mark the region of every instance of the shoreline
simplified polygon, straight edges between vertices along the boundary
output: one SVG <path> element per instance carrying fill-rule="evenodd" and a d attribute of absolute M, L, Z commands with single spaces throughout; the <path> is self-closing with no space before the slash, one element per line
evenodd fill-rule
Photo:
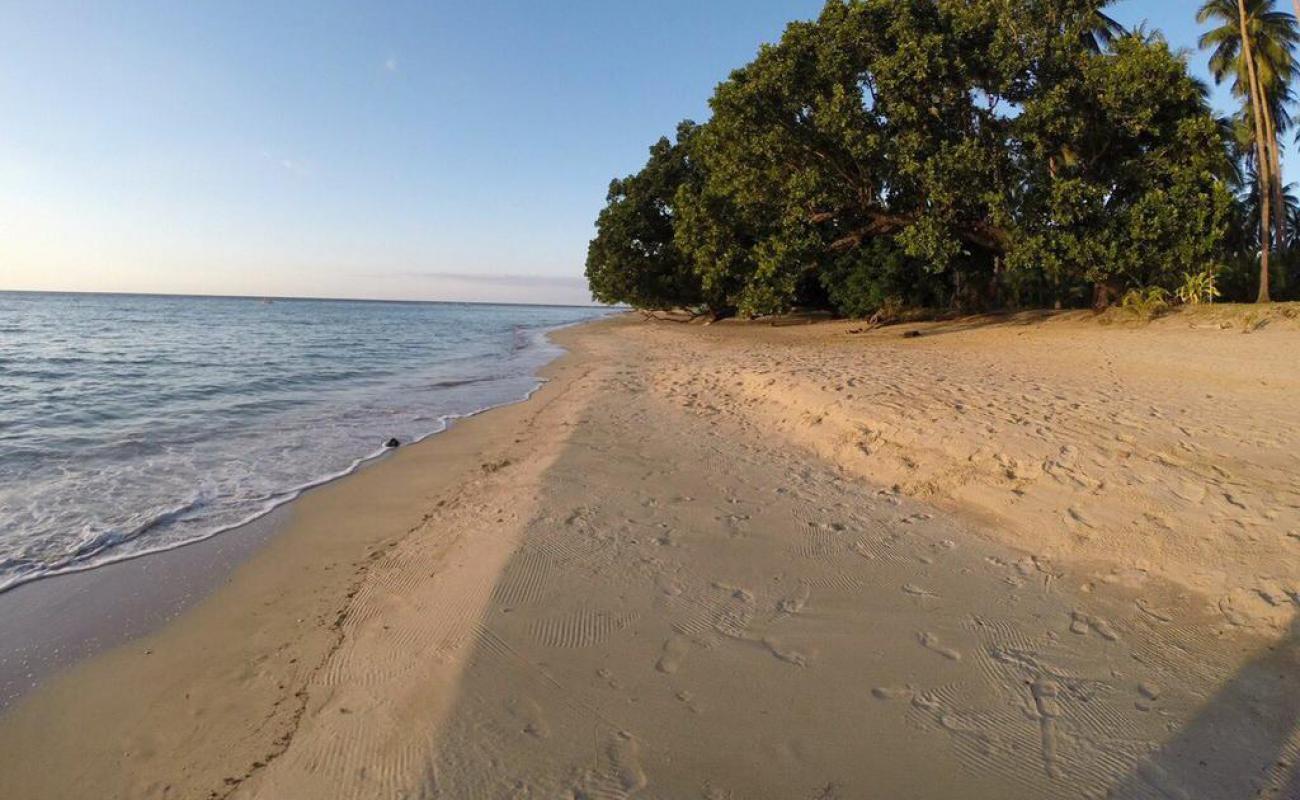
<path fill-rule="evenodd" d="M 1001 357 L 1090 410 L 1092 398 L 1051 372 L 1062 337 L 1112 341 L 1068 321 L 1035 326 L 1040 341 L 1015 344 L 1019 326 L 927 327 L 918 342 L 896 343 L 898 331 L 847 337 L 847 323 L 805 327 L 656 326 L 617 316 L 558 333 L 565 354 L 541 370 L 549 380 L 530 400 L 482 414 L 289 504 L 283 526 L 204 599 L 154 632 L 70 666 L 0 716 L 0 795 L 23 797 L 182 798 L 577 796 L 798 796 L 817 785 L 842 798 L 878 794 L 1040 799 L 1095 794 L 1235 797 L 1242 786 L 1289 786 L 1289 764 L 1300 751 L 1300 617 L 1281 629 L 1129 562 L 1130 539 L 1100 562 L 1101 535 L 1062 550 L 1051 529 L 995 528 L 968 507 L 890 480 L 891 463 L 845 460 L 843 432 L 828 419 L 872 411 L 872 459 L 904 449 L 922 477 L 940 455 L 965 458 L 948 422 L 980 431 L 981 397 L 966 396 L 964 413 L 943 403 L 978 384 L 1019 410 L 1041 412 L 1033 388 L 983 360 Z M 1023 525 L 1054 497 L 1052 475 L 1005 485 L 967 468 L 959 485 Z M 1149 381 L 1139 350 L 1174 343 L 1242 357 L 1272 344 L 1289 360 L 1289 334 L 1219 341 L 1155 331 L 1123 335 L 1123 360 Z M 1040 419 L 1009 427 L 1000 440 L 1023 468 L 1040 438 L 1058 447 L 1084 435 L 1067 404 Z M 1129 475 L 1139 443 L 1172 464 L 1143 392 L 1165 390 L 1159 381 L 1114 393 L 1147 426 L 1123 428 L 1137 442 L 1107 461 L 1110 479 Z M 1155 475 L 1120 496 L 1070 488 L 1086 520 L 1092 498 L 1162 514 L 1134 492 L 1169 480 Z M 1283 503 L 1246 529 L 1256 537 L 1293 519 Z M 1191 396 L 1169 398 L 1187 426 L 1202 418 Z M 1218 497 L 1195 508 L 1219 521 Z M 885 415 L 899 409 L 919 420 L 909 427 Z M 1215 448 L 1221 439 L 1205 433 L 1196 446 Z M 949 365 L 936 383 L 930 360 Z M 1101 463 L 1084 451 L 1076 468 Z M 972 384 L 952 356 L 969 361 Z"/>
<path fill-rule="evenodd" d="M 277 498 L 235 523 L 220 525 L 192 538 L 96 560 L 94 556 L 83 562 L 79 561 L 50 571 L 16 578 L 0 586 L 0 604 L 4 603 L 5 596 L 30 584 L 96 570 L 134 560 L 163 554 L 203 543 L 225 534 L 232 533 L 253 525 L 318 488 L 347 477 L 392 454 L 393 449 L 382 446 L 368 454 L 354 458 L 349 466 L 323 476 L 310 478 L 304 482 L 277 492 Z M 551 334 L 589 321 L 577 321 L 528 331 L 536 346 L 553 349 L 534 367 L 531 377 L 535 385 L 519 397 L 461 413 L 446 413 L 435 418 L 439 427 L 402 444 L 402 448 L 414 446 L 445 432 L 458 422 L 503 407 L 528 401 L 547 381 L 539 375 L 546 365 L 563 355 L 565 351 L 550 340 Z M 158 524 L 159 516 L 138 529 L 124 541 L 133 541 L 138 533 L 149 530 Z M 5 706 L 5 698 L 0 695 L 0 710 Z M 0 687 L 3 687 L 3 675 L 0 671 Z M 450 302 L 441 304 L 458 305 Z"/>
<path fill-rule="evenodd" d="M 441 433 L 372 462 L 362 469 L 313 489 L 277 511 L 284 515 L 274 531 L 196 602 L 147 632 L 65 665 L 0 713 L 0 751 L 9 754 L 0 764 L 0 795 L 30 797 L 53 796 L 40 785 L 53 776 L 71 741 L 83 743 L 79 766 L 90 777 L 67 797 L 85 793 L 109 771 L 122 781 L 115 790 L 95 791 L 99 797 L 173 796 L 120 771 L 120 757 L 87 729 L 128 727 L 144 738 L 175 720 L 177 695 L 191 700 L 190 683 L 222 688 L 204 699 L 230 712 L 224 737 L 208 720 L 181 721 L 196 752 L 192 754 L 226 774 L 237 774 L 266 759 L 304 714 L 303 689 L 339 643 L 339 629 L 361 581 L 374 562 L 424 524 L 438 500 L 475 481 L 517 447 L 516 442 L 572 369 L 573 354 L 561 343 L 562 352 L 536 372 L 540 387 L 527 399 L 466 418 Z M 22 766 L 37 768 L 25 777 L 13 774 L 17 752 L 25 753 Z M 195 552 L 206 543 L 228 540 L 230 532 L 190 547 L 161 554 Z M 240 697 L 241 711 L 235 711 L 222 697 Z M 121 562 L 123 566 L 152 562 L 147 558 Z M 250 727 L 262 732 L 245 742 Z"/>
<path fill-rule="evenodd" d="M 249 522 L 201 540 L 79 570 L 45 576 L 20 584 L 0 594 L 0 641 L 20 643 L 0 656 L 0 718 L 14 703 L 65 668 L 160 629 L 212 593 L 283 527 L 290 512 L 285 504 Z"/>
<path fill-rule="evenodd" d="M 211 595 L 276 535 L 291 523 L 294 505 L 316 491 L 359 474 L 409 449 L 420 447 L 472 419 L 497 410 L 529 402 L 547 383 L 546 370 L 568 352 L 550 339 L 552 334 L 591 322 L 575 322 L 531 332 L 539 346 L 553 350 L 533 372 L 535 384 L 524 396 L 464 413 L 445 414 L 437 418 L 441 427 L 395 449 L 383 448 L 355 460 L 349 468 L 287 491 L 284 499 L 234 525 L 220 527 L 197 538 L 26 578 L 0 589 L 0 641 L 23 643 L 0 656 L 0 716 L 24 695 L 61 670 L 156 631 Z"/>

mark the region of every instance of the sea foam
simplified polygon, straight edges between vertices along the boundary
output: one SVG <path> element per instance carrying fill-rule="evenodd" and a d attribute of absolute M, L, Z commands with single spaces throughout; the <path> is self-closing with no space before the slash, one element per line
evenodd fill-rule
<path fill-rule="evenodd" d="M 606 313 L 589 308 L 297 300 L 0 293 L 0 516 L 0 591 L 51 574 L 78 570 L 195 542 L 247 523 L 326 481 L 342 476 L 386 452 L 383 443 L 392 436 L 411 444 L 443 430 L 457 418 L 525 398 L 537 388 L 536 369 L 559 352 L 543 337 L 546 330 Z"/>

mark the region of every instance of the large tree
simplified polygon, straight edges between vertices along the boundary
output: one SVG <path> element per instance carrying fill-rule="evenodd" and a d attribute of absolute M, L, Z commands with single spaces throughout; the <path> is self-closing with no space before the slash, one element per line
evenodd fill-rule
<path fill-rule="evenodd" d="M 781 38 L 719 85 L 711 101 L 712 119 L 675 145 L 662 141 L 643 174 L 614 184 L 587 267 L 596 296 L 655 306 L 687 298 L 753 315 L 818 301 L 850 313 L 867 313 L 886 301 L 963 306 L 1005 302 L 1079 304 L 1132 286 L 1173 285 L 1186 272 L 1211 268 L 1221 253 L 1231 206 L 1223 126 L 1210 114 L 1204 89 L 1159 36 L 1119 31 L 1097 0 L 830 0 L 815 21 L 791 23 Z"/>
<path fill-rule="evenodd" d="M 1220 253 L 1232 197 L 1222 179 L 1229 170 L 1222 129 L 1210 113 L 1203 86 L 1188 77 L 1185 64 L 1159 37 L 1134 34 L 1115 40 L 1111 55 L 1083 60 L 1079 69 L 1066 70 L 1028 97 L 1015 127 L 1022 149 L 1032 157 L 1025 160 L 1024 198 L 1018 216 L 1017 241 L 1009 260 L 1013 268 L 1042 270 L 1047 281 L 1065 273 L 1077 292 L 1090 283 L 1094 301 L 1104 302 L 1128 286 L 1165 285 L 1168 289 L 1181 273 L 1211 268 Z"/>
<path fill-rule="evenodd" d="M 699 157 L 707 166 L 709 191 L 730 198 L 755 235 L 749 274 L 736 301 L 743 311 L 757 313 L 779 310 L 791 302 L 805 272 L 876 237 L 890 236 L 937 271 L 972 249 L 999 253 L 1006 245 L 1005 178 L 1012 173 L 1011 154 L 1005 146 L 1007 119 L 992 98 L 1005 89 L 995 53 L 997 32 L 985 8 L 964 9 L 965 3 L 829 2 L 818 21 L 791 24 L 779 44 L 764 47 L 756 59 L 719 86 L 711 102 L 714 116 L 701 135 Z"/>
<path fill-rule="evenodd" d="M 1186 257 L 1182 271 L 1210 262 L 1222 231 L 1227 192 L 1216 184 L 1214 168 L 1222 153 L 1217 126 L 1181 60 L 1159 39 L 1120 35 L 1103 54 L 1093 45 L 1099 4 L 1080 0 L 835 0 L 815 22 L 791 24 L 782 39 L 720 85 L 711 102 L 714 114 L 698 141 L 710 193 L 730 199 L 755 239 L 736 304 L 750 314 L 777 310 L 789 304 L 808 271 L 822 270 L 875 239 L 888 238 L 927 275 L 947 274 L 954 296 L 973 281 L 989 281 L 1000 266 L 1035 274 L 1043 294 L 1054 299 L 1082 284 L 1158 282 L 1173 274 L 1172 254 Z M 715 257 L 686 248 L 701 270 Z"/>

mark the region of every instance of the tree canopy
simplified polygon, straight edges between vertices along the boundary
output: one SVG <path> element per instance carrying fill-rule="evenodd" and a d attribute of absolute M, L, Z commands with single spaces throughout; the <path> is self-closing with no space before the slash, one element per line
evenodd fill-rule
<path fill-rule="evenodd" d="M 641 173 L 613 183 L 588 255 L 587 272 L 596 299 L 650 308 L 705 306 L 757 316 L 811 303 L 865 316 L 887 303 L 975 308 L 1013 305 L 1086 304 L 1136 285 L 1174 287 L 1186 273 L 1212 270 L 1224 259 L 1234 212 L 1231 181 L 1237 167 L 1230 130 L 1211 114 L 1203 87 L 1160 36 L 1122 30 L 1089 0 L 830 0 L 815 21 L 791 23 L 782 37 L 716 87 L 707 124 L 682 123 L 675 143 L 660 139 Z"/>
<path fill-rule="evenodd" d="M 696 305 L 704 301 L 699 278 L 675 242 L 675 200 L 678 190 L 699 180 L 689 145 L 698 128 L 692 122 L 684 122 L 679 125 L 676 143 L 662 138 L 652 146 L 646 166 L 637 174 L 612 181 L 607 194 L 607 204 L 597 219 L 598 234 L 589 245 L 586 274 L 592 294 L 597 300 L 608 303 L 627 303 L 638 307 L 659 308 Z"/>

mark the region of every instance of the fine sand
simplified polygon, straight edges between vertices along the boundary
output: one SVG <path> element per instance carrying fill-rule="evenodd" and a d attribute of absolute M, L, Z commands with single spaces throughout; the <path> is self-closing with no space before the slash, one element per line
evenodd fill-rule
<path fill-rule="evenodd" d="M 547 369 L 552 381 L 529 402 L 485 414 L 294 503 L 286 527 L 207 599 L 156 632 L 65 669 L 0 716 L 0 798 L 1081 798 L 1300 798 L 1300 333 L 1290 319 L 1261 322 L 1217 310 L 1134 327 L 1075 314 L 927 324 L 861 332 L 861 324 L 693 326 L 623 317 L 556 334 L 572 353 Z"/>

